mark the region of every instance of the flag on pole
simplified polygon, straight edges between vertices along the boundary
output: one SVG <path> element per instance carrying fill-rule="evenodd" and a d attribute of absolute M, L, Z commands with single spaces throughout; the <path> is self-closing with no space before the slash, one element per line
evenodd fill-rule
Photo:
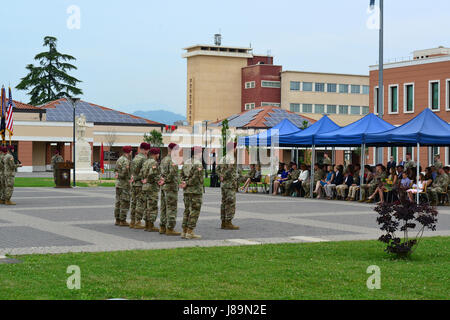
<path fill-rule="evenodd" d="M 101 173 L 104 173 L 104 151 L 103 142 L 101 145 L 100 165 Z"/>
<path fill-rule="evenodd" d="M 6 95 L 4 86 L 2 86 L 1 93 L 1 112 L 0 133 L 2 137 L 3 146 L 4 144 L 5 146 L 5 129 L 6 125 L 5 120 L 6 99 Z"/>
<path fill-rule="evenodd" d="M 9 86 L 9 93 L 8 104 L 6 114 L 6 130 L 8 130 L 10 138 L 11 141 L 11 137 L 13 134 L 13 113 L 14 103 L 12 99 L 12 96 L 11 89 Z"/>

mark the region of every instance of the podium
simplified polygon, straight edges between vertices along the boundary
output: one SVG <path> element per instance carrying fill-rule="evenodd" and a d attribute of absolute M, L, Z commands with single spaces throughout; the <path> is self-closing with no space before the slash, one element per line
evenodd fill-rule
<path fill-rule="evenodd" d="M 56 163 L 56 188 L 70 188 L 71 186 L 71 177 L 70 173 L 74 166 L 73 167 L 73 162 L 72 162 L 66 161 L 68 162 L 62 162 Z"/>

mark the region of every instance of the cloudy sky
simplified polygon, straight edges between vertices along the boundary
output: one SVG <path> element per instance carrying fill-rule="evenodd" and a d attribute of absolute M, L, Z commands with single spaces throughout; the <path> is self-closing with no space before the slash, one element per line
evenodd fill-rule
<path fill-rule="evenodd" d="M 285 70 L 297 70 L 342 73 L 368 74 L 368 66 L 376 63 L 378 56 L 378 32 L 367 27 L 372 15 L 367 12 L 369 0 L 318 0 L 314 1 L 296 0 L 258 1 L 226 0 L 157 1 L 149 0 L 38 0 L 14 0 L 1 3 L 0 9 L 1 25 L 0 84 L 15 86 L 26 73 L 25 66 L 33 61 L 34 55 L 42 50 L 43 37 L 49 35 L 57 37 L 59 51 L 75 56 L 78 70 L 72 74 L 84 82 L 80 85 L 84 92 L 83 100 L 125 111 L 164 109 L 185 115 L 185 105 L 186 61 L 181 57 L 184 47 L 194 44 L 213 42 L 213 34 L 221 30 L 224 45 L 247 46 L 251 43 L 255 53 L 265 54 L 269 51 L 274 55 L 276 64 L 281 64 Z M 409 56 L 413 50 L 441 46 L 450 46 L 450 0 L 385 0 L 385 59 L 392 59 Z M 68 28 L 67 20 L 74 26 L 73 14 L 66 12 L 73 4 L 80 9 L 80 28 Z M 14 99 L 29 102 L 26 93 L 14 90 Z"/>

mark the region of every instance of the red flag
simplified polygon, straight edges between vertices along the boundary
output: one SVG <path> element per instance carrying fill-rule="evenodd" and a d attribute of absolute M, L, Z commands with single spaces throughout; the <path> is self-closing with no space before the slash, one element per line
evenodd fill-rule
<path fill-rule="evenodd" d="M 104 173 L 104 151 L 103 142 L 101 145 L 100 165 L 101 173 Z"/>

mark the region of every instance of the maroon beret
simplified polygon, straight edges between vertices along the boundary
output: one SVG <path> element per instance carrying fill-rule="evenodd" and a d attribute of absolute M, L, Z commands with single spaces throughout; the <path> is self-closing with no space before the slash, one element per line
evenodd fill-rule
<path fill-rule="evenodd" d="M 150 154 L 154 154 L 152 155 L 156 154 L 159 154 L 160 153 L 160 149 L 158 148 L 151 148 L 150 150 Z"/>
<path fill-rule="evenodd" d="M 150 144 L 146 143 L 147 142 L 142 142 L 140 146 L 140 149 L 146 150 L 150 150 Z"/>
<path fill-rule="evenodd" d="M 168 146 L 169 149 L 173 149 L 178 146 L 178 145 L 174 143 L 170 143 Z"/>
<path fill-rule="evenodd" d="M 9 150 L 14 151 L 15 147 L 14 149 L 14 145 L 10 145 L 6 148 Z"/>
<path fill-rule="evenodd" d="M 130 146 L 124 146 L 122 149 L 123 152 L 126 153 L 130 153 L 132 151 L 132 147 Z"/>
<path fill-rule="evenodd" d="M 4 146 L 0 146 L 2 147 L 0 148 L 2 152 L 6 153 L 8 150 L 8 148 Z"/>

